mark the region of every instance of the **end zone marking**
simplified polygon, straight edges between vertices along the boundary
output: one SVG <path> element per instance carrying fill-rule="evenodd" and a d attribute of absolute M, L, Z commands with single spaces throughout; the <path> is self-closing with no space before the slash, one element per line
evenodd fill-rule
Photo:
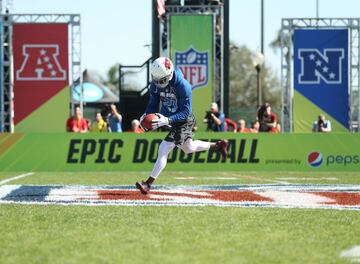
<path fill-rule="evenodd" d="M 132 185 L 107 186 L 93 185 L 0 185 L 0 203 L 39 204 L 83 205 L 92 206 L 108 205 L 129 206 L 216 206 L 249 207 L 294 208 L 307 208 L 349 210 L 360 210 L 360 185 L 330 185 L 326 184 L 316 185 L 299 184 L 295 185 L 267 184 L 251 184 L 247 185 L 155 185 L 149 195 L 143 195 Z"/>
<path fill-rule="evenodd" d="M 20 187 L 22 186 L 19 185 L 7 185 L 9 186 L 4 186 L 0 187 L 0 200 L 2 199 L 11 193 L 16 190 Z"/>
<path fill-rule="evenodd" d="M 0 181 L 0 185 L 3 185 L 9 182 L 20 179 L 25 177 L 30 176 L 34 174 L 33 172 L 29 172 L 29 173 L 22 174 L 11 178 Z"/>

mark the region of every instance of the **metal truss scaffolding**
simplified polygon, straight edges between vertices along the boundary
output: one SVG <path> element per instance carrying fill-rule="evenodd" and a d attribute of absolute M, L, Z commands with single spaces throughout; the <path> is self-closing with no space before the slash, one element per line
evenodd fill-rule
<path fill-rule="evenodd" d="M 170 27 L 169 23 L 171 15 L 188 14 L 197 15 L 202 14 L 213 15 L 213 34 L 214 38 L 213 42 L 214 60 L 214 67 L 213 71 L 214 75 L 213 86 L 213 95 L 212 97 L 213 101 L 218 103 L 221 109 L 227 108 L 224 99 L 225 92 L 224 91 L 224 20 L 224 5 L 219 5 L 167 5 L 166 8 L 166 15 L 160 22 L 160 56 L 169 56 L 170 38 Z"/>
<path fill-rule="evenodd" d="M 349 118 L 350 122 L 349 126 L 352 131 L 360 131 L 359 127 L 360 121 L 360 107 L 359 103 L 360 99 L 360 79 L 359 70 L 360 40 L 359 36 L 360 26 L 360 18 L 288 18 L 282 19 L 281 40 L 281 112 L 282 126 L 285 131 L 293 131 L 293 79 L 293 35 L 295 29 L 338 29 L 340 28 L 349 30 L 349 52 L 350 50 L 349 67 L 350 70 L 349 75 L 350 79 L 349 88 Z"/>
<path fill-rule="evenodd" d="M 79 14 L 3 14 L 2 17 L 1 44 L 2 53 L 1 74 L 2 78 L 1 78 L 0 111 L 0 132 L 14 132 L 13 116 L 14 118 L 13 105 L 13 64 L 12 60 L 13 56 L 12 43 L 12 25 L 15 23 L 67 23 L 69 27 L 69 77 L 70 81 L 69 85 L 73 88 L 74 84 L 78 83 L 82 84 L 81 57 L 81 39 L 80 16 Z M 72 109 L 74 108 L 73 102 L 71 103 Z M 82 99 L 81 101 L 81 109 L 82 107 Z M 80 98 L 83 97 L 81 93 Z M 70 98 L 72 98 L 70 92 Z"/>

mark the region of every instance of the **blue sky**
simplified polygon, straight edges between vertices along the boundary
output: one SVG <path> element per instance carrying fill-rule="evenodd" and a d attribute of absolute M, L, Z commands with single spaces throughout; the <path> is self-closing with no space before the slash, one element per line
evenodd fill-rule
<path fill-rule="evenodd" d="M 13 13 L 77 13 L 81 14 L 82 46 L 82 63 L 83 67 L 97 72 L 104 76 L 109 67 L 115 63 L 128 64 L 141 64 L 151 56 L 151 51 L 143 45 L 151 44 L 151 0 L 104 0 L 100 1 L 90 0 L 13 0 Z M 281 18 L 302 17 L 316 17 L 316 0 L 264 0 L 265 4 L 265 55 L 266 61 L 279 75 L 280 61 L 280 53 L 276 54 L 267 46 L 275 37 L 281 26 Z M 230 0 L 230 39 L 240 46 L 244 44 L 254 51 L 260 46 L 260 0 Z M 320 17 L 360 17 L 360 0 L 319 0 L 319 11 Z"/>

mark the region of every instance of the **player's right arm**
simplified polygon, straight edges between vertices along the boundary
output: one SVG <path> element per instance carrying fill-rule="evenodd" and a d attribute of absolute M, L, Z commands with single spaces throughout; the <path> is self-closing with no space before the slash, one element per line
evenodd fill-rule
<path fill-rule="evenodd" d="M 150 96 L 148 104 L 146 108 L 145 113 L 146 115 L 152 113 L 157 113 L 159 108 L 160 98 L 159 94 L 156 87 L 153 83 L 151 83 L 150 88 Z"/>

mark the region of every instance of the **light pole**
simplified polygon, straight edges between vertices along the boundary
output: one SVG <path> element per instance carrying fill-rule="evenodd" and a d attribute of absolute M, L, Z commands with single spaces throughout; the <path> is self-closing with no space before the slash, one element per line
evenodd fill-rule
<path fill-rule="evenodd" d="M 316 0 L 316 18 L 319 19 L 319 0 Z"/>
<path fill-rule="evenodd" d="M 260 29 L 261 33 L 259 34 L 261 34 L 260 39 L 261 45 L 260 49 L 261 47 L 261 53 L 264 54 L 264 0 L 261 0 L 261 15 L 260 13 L 261 31 Z"/>
<path fill-rule="evenodd" d="M 261 73 L 261 68 L 264 63 L 264 56 L 261 52 L 260 49 L 257 49 L 255 56 L 253 58 L 253 65 L 255 68 L 257 72 L 257 96 L 258 106 L 259 108 L 262 104 L 262 91 L 261 78 L 260 71 Z"/>

